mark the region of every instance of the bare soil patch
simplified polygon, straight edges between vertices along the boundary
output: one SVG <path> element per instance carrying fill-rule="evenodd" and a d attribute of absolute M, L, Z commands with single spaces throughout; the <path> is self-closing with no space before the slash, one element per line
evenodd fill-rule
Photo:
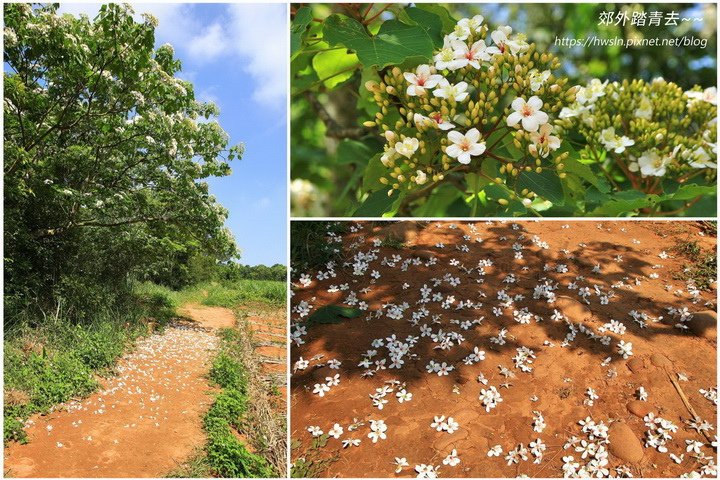
<path fill-rule="evenodd" d="M 5 449 L 5 470 L 12 477 L 154 477 L 163 476 L 191 455 L 194 449 L 203 445 L 205 441 L 201 418 L 212 402 L 211 390 L 205 377 L 209 368 L 209 360 L 217 346 L 218 339 L 211 331 L 179 325 L 169 327 L 161 334 L 154 334 L 139 341 L 134 351 L 124 356 L 117 365 L 117 376 L 103 380 L 103 388 L 86 398 L 60 405 L 50 414 L 33 416 L 27 429 L 29 441 L 25 446 L 14 442 Z"/>

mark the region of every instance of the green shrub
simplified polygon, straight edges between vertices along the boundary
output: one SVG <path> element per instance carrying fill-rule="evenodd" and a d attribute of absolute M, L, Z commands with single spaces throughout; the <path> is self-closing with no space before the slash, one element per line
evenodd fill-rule
<path fill-rule="evenodd" d="M 245 395 L 246 389 L 246 373 L 242 365 L 233 358 L 227 352 L 223 351 L 217 355 L 217 356 L 211 368 L 210 375 L 210 379 L 224 389 L 236 389 Z"/>
<path fill-rule="evenodd" d="M 216 418 L 212 423 L 211 428 L 208 432 L 208 458 L 218 476 L 232 478 L 264 478 L 273 477 L 273 472 L 271 468 L 263 458 L 249 452 L 246 448 L 231 432 L 226 422 Z"/>
<path fill-rule="evenodd" d="M 241 391 L 234 389 L 230 389 L 219 394 L 209 413 L 206 417 L 206 428 L 212 427 L 208 423 L 212 423 L 213 419 L 221 418 L 225 420 L 236 428 L 239 428 L 239 420 L 247 409 L 247 397 Z"/>
<path fill-rule="evenodd" d="M 127 334 L 111 323 L 103 323 L 89 328 L 84 328 L 79 325 L 75 326 L 76 335 L 74 337 L 76 348 L 75 353 L 85 366 L 92 370 L 98 370 L 104 368 L 110 367 L 114 362 L 123 352 L 127 338 Z"/>
<path fill-rule="evenodd" d="M 248 451 L 244 444 L 232 433 L 232 428 L 238 429 L 247 409 L 247 372 L 243 364 L 235 356 L 239 331 L 224 328 L 221 332 L 223 348 L 213 362 L 210 373 L 210 379 L 224 389 L 218 395 L 205 417 L 203 423 L 208 436 L 207 453 L 207 462 L 219 477 L 243 478 L 272 477 L 274 473 L 272 468 L 265 459 Z"/>
<path fill-rule="evenodd" d="M 27 440 L 27 436 L 23 429 L 23 423 L 18 419 L 21 415 L 21 413 L 16 411 L 16 408 L 12 407 L 6 407 L 4 411 L 4 423 L 3 421 L 4 437 L 5 441 L 17 441 L 25 444 Z"/>

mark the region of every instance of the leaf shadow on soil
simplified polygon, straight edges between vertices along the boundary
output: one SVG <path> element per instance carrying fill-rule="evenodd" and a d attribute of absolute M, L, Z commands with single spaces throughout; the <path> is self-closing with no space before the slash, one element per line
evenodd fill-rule
<path fill-rule="evenodd" d="M 451 287 L 444 283 L 432 290 L 464 300 L 484 303 L 480 309 L 442 310 L 433 302 L 429 308 L 431 314 L 443 313 L 443 330 L 459 330 L 458 325 L 448 325 L 448 319 L 470 320 L 484 317 L 482 324 L 462 333 L 467 341 L 449 351 L 436 350 L 428 337 L 422 337 L 410 353 L 417 354 L 400 369 L 388 369 L 377 372 L 374 378 L 384 380 L 396 379 L 410 386 L 424 382 L 427 377 L 425 367 L 430 359 L 455 364 L 456 368 L 447 378 L 447 382 L 465 384 L 470 378 L 461 360 L 477 345 L 482 349 L 513 356 L 517 348 L 524 345 L 538 352 L 547 347 L 542 344 L 546 340 L 560 346 L 569 330 L 566 322 L 550 320 L 554 309 L 560 310 L 571 322 L 588 326 L 595 330 L 612 318 L 626 324 L 628 333 L 647 339 L 657 336 L 689 337 L 688 333 L 671 326 L 677 322 L 667 316 L 667 307 L 676 307 L 684 301 L 667 291 L 661 300 L 654 298 L 640 285 L 634 285 L 636 276 L 646 283 L 650 273 L 657 271 L 667 278 L 668 268 L 653 271 L 654 258 L 644 246 L 632 247 L 568 234 L 566 241 L 554 242 L 552 249 L 542 249 L 528 241 L 533 237 L 520 222 L 515 230 L 509 224 L 496 222 L 493 226 L 483 227 L 482 244 L 472 244 L 468 254 L 454 248 L 464 242 L 461 230 L 433 232 L 433 242 L 445 242 L 446 249 L 435 249 L 433 245 L 420 243 L 412 248 L 380 250 L 379 257 L 427 255 L 431 254 L 438 258 L 437 265 L 426 267 L 411 267 L 413 289 L 403 290 L 401 286 L 409 274 L 398 269 L 384 270 L 381 279 L 363 299 L 367 299 L 372 311 L 387 303 L 408 303 L 412 312 L 420 296 L 415 286 L 443 276 L 447 270 L 463 279 L 459 287 Z M 369 319 L 365 316 L 337 324 L 312 326 L 308 330 L 307 345 L 292 348 L 292 363 L 299 357 L 299 351 L 324 351 L 325 357 L 319 363 L 334 357 L 343 360 L 342 373 L 344 377 L 360 376 L 365 370 L 356 363 L 370 347 L 372 340 L 396 335 L 399 339 L 418 334 L 419 329 L 405 320 L 393 320 L 386 317 Z M 545 337 L 524 335 L 522 328 L 513 318 L 511 309 L 506 309 L 501 317 L 493 315 L 492 306 L 498 305 L 497 292 L 504 289 L 512 296 L 521 292 L 525 297 L 512 308 L 528 307 L 529 311 L 544 318 L 537 324 L 543 331 Z M 597 357 L 597 363 L 612 355 L 612 366 L 618 368 L 626 363 L 615 351 L 620 336 L 607 332 L 613 339 L 610 345 L 605 346 L 581 333 L 565 349 L 576 354 Z M 325 368 L 295 372 L 292 377 L 293 394 L 313 396 L 310 386 L 339 371 Z M 598 297 L 593 291 L 590 306 L 583 304 L 576 290 L 571 291 L 566 288 L 569 279 L 579 275 L 586 276 L 580 286 L 596 285 L 604 292 L 614 292 L 608 305 L 599 305 Z M 491 259 L 495 265 L 488 267 L 483 283 L 469 283 L 479 277 L 474 271 L 470 277 L 455 269 L 451 270 L 446 266 L 453 257 L 469 268 L 476 266 L 479 259 Z M 533 287 L 546 280 L 561 284 L 555 305 L 533 298 Z M 647 322 L 643 329 L 627 315 L 630 310 L 648 313 L 651 317 L 665 316 L 664 322 Z M 524 234 L 524 259 L 515 260 L 512 245 L 519 234 Z M 504 326 L 510 333 L 504 346 L 491 343 L 490 339 Z M 352 268 L 345 266 L 332 283 L 353 281 Z M 554 266 L 566 264 L 570 273 L 543 270 L 545 265 Z M 519 279 L 517 284 L 503 284 L 503 279 L 511 273 Z M 610 288 L 619 281 L 633 284 L 633 288 Z M 508 358 L 504 366 L 519 374 Z M 592 267 L 599 264 L 602 274 L 592 274 Z M 387 356 L 387 350 L 381 347 L 376 358 Z M 317 306 L 322 306 L 322 295 L 318 294 Z M 429 316 L 418 322 L 431 324 Z M 622 256 L 622 262 L 615 261 L 618 255 Z"/>

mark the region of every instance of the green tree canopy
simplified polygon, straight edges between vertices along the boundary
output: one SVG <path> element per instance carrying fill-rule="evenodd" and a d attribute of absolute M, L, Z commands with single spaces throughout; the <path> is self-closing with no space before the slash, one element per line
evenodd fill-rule
<path fill-rule="evenodd" d="M 24 297 L 49 301 L 81 297 L 86 308 L 93 309 L 92 298 L 100 302 L 102 292 L 125 289 L 129 279 L 171 276 L 177 262 L 187 261 L 195 251 L 209 252 L 219 260 L 231 259 L 238 251 L 231 235 L 223 225 L 228 212 L 211 196 L 205 178 L 230 174 L 229 161 L 242 156 L 242 145 L 230 146 L 228 136 L 213 117 L 220 113 L 214 104 L 196 101 L 192 84 L 176 76 L 182 67 L 169 44 L 155 49 L 155 19 L 147 14 L 137 23 L 129 6 L 105 4 L 94 19 L 57 14 L 57 5 L 33 7 L 22 3 L 5 5 L 4 141 L 6 306 L 23 308 Z"/>

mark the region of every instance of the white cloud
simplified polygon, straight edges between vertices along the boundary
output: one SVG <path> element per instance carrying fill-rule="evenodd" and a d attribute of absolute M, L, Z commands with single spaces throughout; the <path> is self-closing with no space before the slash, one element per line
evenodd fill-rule
<path fill-rule="evenodd" d="M 253 203 L 255 208 L 259 210 L 268 208 L 272 205 L 272 201 L 269 197 L 265 196 L 258 199 L 254 202 Z"/>
<path fill-rule="evenodd" d="M 164 3 L 160 4 L 138 4 L 134 7 L 137 11 L 150 13 L 158 19 L 158 26 L 155 31 L 156 43 L 160 44 L 165 43 L 171 43 L 175 49 L 187 50 L 189 43 L 193 37 L 194 32 L 201 30 L 202 26 L 196 17 L 193 13 L 193 4 Z"/>
<path fill-rule="evenodd" d="M 287 92 L 288 33 L 286 4 L 229 4 L 225 6 L 228 12 L 227 17 L 204 26 L 193 14 L 193 8 L 204 8 L 197 4 L 148 4 L 135 6 L 138 12 L 149 11 L 160 20 L 155 36 L 162 41 L 172 43 L 178 51 L 186 52 L 188 61 L 198 64 L 203 64 L 213 61 L 234 61 L 242 65 L 245 72 L 253 79 L 254 87 L 252 94 L 254 100 L 264 105 L 284 109 Z"/>
<path fill-rule="evenodd" d="M 227 40 L 223 27 L 218 23 L 214 23 L 209 26 L 199 35 L 192 38 L 188 45 L 188 53 L 196 59 L 214 60 L 219 56 L 227 52 L 228 47 Z"/>
<path fill-rule="evenodd" d="M 287 67 L 289 55 L 287 50 L 288 40 L 287 7 L 283 4 L 233 4 L 228 7 L 231 13 L 232 37 L 231 47 L 243 60 L 247 61 L 245 69 L 255 80 L 256 87 L 253 96 L 256 101 L 284 107 L 287 91 Z"/>

